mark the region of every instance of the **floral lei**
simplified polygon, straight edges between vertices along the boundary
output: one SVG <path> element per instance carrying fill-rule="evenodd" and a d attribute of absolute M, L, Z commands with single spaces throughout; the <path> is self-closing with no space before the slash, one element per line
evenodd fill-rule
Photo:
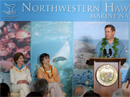
<path fill-rule="evenodd" d="M 116 58 L 117 54 L 117 50 L 116 46 L 119 44 L 118 40 L 119 39 L 115 37 L 113 42 L 114 46 L 112 46 L 112 47 L 115 52 L 113 55 L 113 58 Z M 100 44 L 103 46 L 99 49 L 102 51 L 103 55 L 102 54 L 101 58 L 105 58 L 105 56 L 103 52 L 105 48 L 106 44 L 107 46 L 106 38 L 103 38 L 102 41 L 104 41 Z"/>
<path fill-rule="evenodd" d="M 49 73 L 48 75 L 46 68 L 43 66 L 42 66 L 45 72 L 49 78 L 52 78 L 53 76 L 53 72 L 52 67 L 53 66 L 49 65 L 51 70 L 51 75 L 49 77 Z"/>

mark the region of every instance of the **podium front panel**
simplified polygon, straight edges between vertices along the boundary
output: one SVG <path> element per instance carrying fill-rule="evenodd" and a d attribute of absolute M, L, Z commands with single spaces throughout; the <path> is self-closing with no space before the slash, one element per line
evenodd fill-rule
<path fill-rule="evenodd" d="M 120 84 L 119 85 L 120 79 L 119 64 L 118 62 L 95 62 L 94 60 L 94 92 L 98 93 L 98 94 L 102 96 L 100 97 L 112 97 L 112 95 L 114 92 L 115 91 L 118 89 Z M 118 75 L 118 77 L 114 84 L 113 84 L 109 86 L 105 86 L 99 83 L 96 77 L 96 73 L 98 68 L 102 66 L 103 65 L 110 65 L 114 67 L 117 71 Z"/>

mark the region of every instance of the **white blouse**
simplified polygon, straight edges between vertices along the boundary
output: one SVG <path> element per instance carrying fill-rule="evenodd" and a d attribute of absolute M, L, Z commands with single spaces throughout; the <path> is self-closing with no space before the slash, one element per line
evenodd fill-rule
<path fill-rule="evenodd" d="M 27 80 L 30 84 L 32 80 L 31 76 L 30 71 L 25 65 L 21 70 L 17 69 L 15 66 L 11 69 L 10 70 L 10 79 L 12 84 L 17 84 L 17 81 L 22 80 Z"/>

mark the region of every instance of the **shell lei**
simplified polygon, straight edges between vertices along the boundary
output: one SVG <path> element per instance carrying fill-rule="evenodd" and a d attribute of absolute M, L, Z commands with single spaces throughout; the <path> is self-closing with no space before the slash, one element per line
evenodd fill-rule
<path fill-rule="evenodd" d="M 42 66 L 45 72 L 49 78 L 52 78 L 53 76 L 53 72 L 52 67 L 53 66 L 49 65 L 51 69 L 51 75 L 49 77 L 49 73 L 48 75 L 46 68 L 43 66 Z"/>
<path fill-rule="evenodd" d="M 114 53 L 112 58 L 116 58 L 117 54 L 117 48 L 116 47 L 119 43 L 118 42 L 118 38 L 115 37 L 113 42 L 114 46 L 112 46 L 112 47 L 115 52 L 116 53 Z M 106 44 L 107 46 L 106 38 L 103 38 L 102 41 L 104 41 L 100 44 L 103 46 L 99 49 L 102 51 L 103 55 L 102 54 L 101 58 L 105 58 L 105 56 L 103 52 L 103 49 L 104 51 Z"/>
<path fill-rule="evenodd" d="M 18 72 L 22 72 L 26 70 L 28 68 L 26 66 L 22 69 L 21 70 L 17 69 L 14 65 L 14 70 Z"/>

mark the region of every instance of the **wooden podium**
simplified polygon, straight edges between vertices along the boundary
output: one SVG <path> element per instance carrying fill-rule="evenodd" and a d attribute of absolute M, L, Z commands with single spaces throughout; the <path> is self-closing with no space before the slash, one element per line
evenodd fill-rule
<path fill-rule="evenodd" d="M 94 92 L 97 93 L 102 97 L 112 97 L 113 93 L 119 88 L 121 87 L 121 77 L 120 66 L 123 65 L 126 60 L 126 58 L 90 58 L 89 63 L 87 64 L 92 65 L 94 65 Z M 97 75 L 99 70 L 101 70 L 100 67 L 107 66 L 107 65 L 109 66 L 116 67 L 114 68 L 116 72 L 117 70 L 117 76 L 118 74 L 117 78 L 116 76 L 117 80 L 115 80 L 115 82 L 111 85 L 106 86 L 101 83 L 100 82 L 98 79 Z M 114 80 L 114 77 L 113 78 Z"/>

